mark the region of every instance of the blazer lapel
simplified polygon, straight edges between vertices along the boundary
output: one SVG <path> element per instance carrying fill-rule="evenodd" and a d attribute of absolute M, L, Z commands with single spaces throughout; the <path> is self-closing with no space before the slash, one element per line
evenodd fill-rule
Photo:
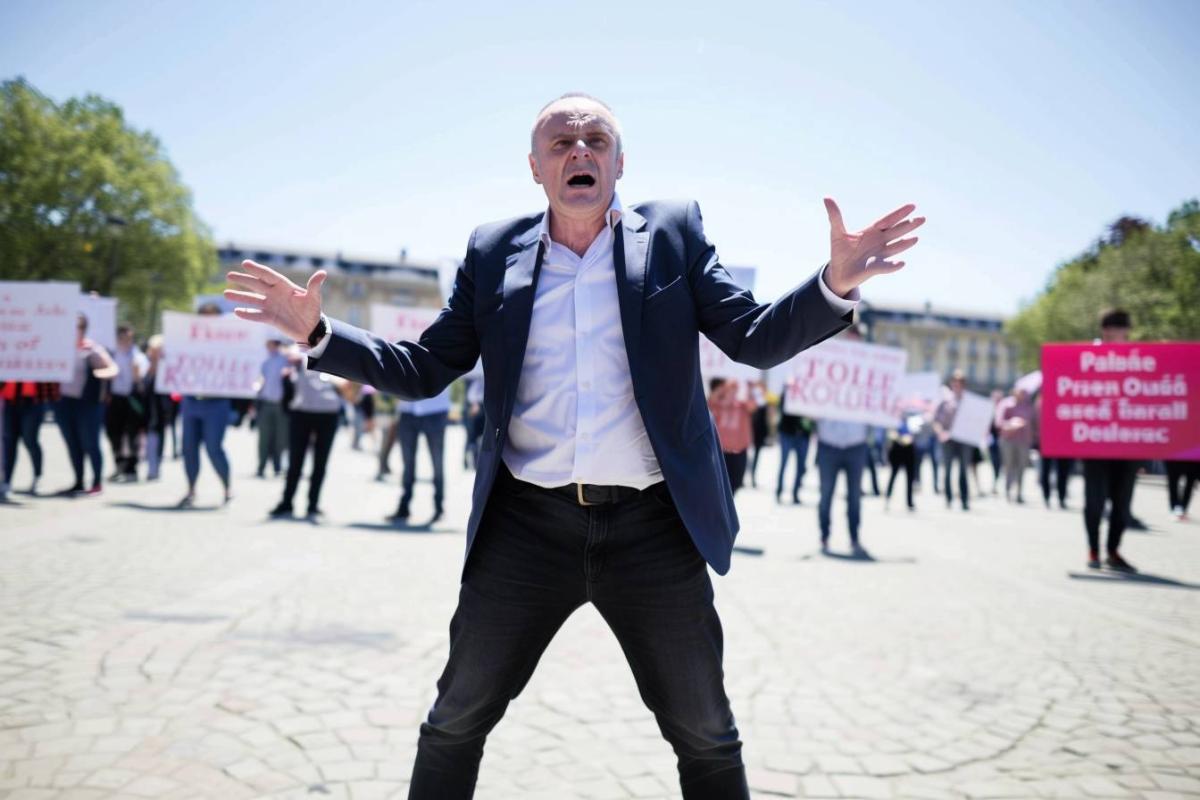
<path fill-rule="evenodd" d="M 529 333 L 533 301 L 543 258 L 542 246 L 538 236 L 539 228 L 536 226 L 517 240 L 518 251 L 506 257 L 506 266 L 503 281 L 503 319 L 505 364 L 504 377 L 505 400 L 504 413 L 507 417 L 513 406 Z"/>
<path fill-rule="evenodd" d="M 642 303 L 647 265 L 648 241 L 645 219 L 632 210 L 625 210 L 616 231 L 617 235 L 613 250 L 621 319 L 626 350 L 632 369 L 638 357 L 641 329 Z"/>

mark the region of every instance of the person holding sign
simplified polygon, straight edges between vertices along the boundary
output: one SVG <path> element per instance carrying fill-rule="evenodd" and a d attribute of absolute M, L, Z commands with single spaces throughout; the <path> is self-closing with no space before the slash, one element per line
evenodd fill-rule
<path fill-rule="evenodd" d="M 1024 503 L 1023 492 L 1023 478 L 1028 465 L 1033 436 L 1033 405 L 1025 388 L 1017 386 L 1009 397 L 1002 399 L 996 406 L 994 425 L 999 432 L 1005 479 L 1005 495 L 1007 500 L 1012 501 L 1015 486 L 1015 499 L 1018 504 Z"/>
<path fill-rule="evenodd" d="M 223 439 L 231 417 L 232 407 L 230 398 L 192 395 L 184 395 L 180 409 L 183 431 L 183 457 L 188 486 L 187 493 L 176 506 L 184 510 L 195 506 L 196 486 L 201 465 L 200 448 L 202 442 L 211 463 L 223 485 L 223 503 L 228 504 L 232 497 L 229 461 L 223 446 Z M 215 303 L 206 303 L 198 309 L 197 314 L 208 316 L 220 316 L 221 310 Z"/>
<path fill-rule="evenodd" d="M 85 315 L 78 314 L 76 329 L 76 351 L 72 379 L 60 384 L 60 399 L 55 409 L 55 418 L 67 446 L 75 478 L 74 484 L 59 494 L 70 495 L 80 494 L 99 495 L 102 491 L 103 458 L 100 439 L 105 407 L 101 397 L 101 381 L 114 378 L 120 369 L 103 346 L 86 337 L 88 321 Z M 91 462 L 93 482 L 89 489 L 84 487 L 84 456 Z"/>
<path fill-rule="evenodd" d="M 966 388 L 965 376 L 961 369 L 955 369 L 949 383 L 950 391 L 943 398 L 935 410 L 932 422 L 932 427 L 941 445 L 943 457 L 944 491 L 947 508 L 951 508 L 953 504 L 953 493 L 951 487 L 951 473 L 955 460 L 959 465 L 959 479 L 958 483 L 961 504 L 964 511 L 969 510 L 968 471 L 973 447 L 965 443 L 952 439 L 951 434 L 958 408 Z"/>
<path fill-rule="evenodd" d="M 421 728 L 409 797 L 459 800 L 472 797 L 486 737 L 530 677 L 540 656 L 566 618 L 584 603 L 594 603 L 624 648 L 642 695 L 675 753 L 685 800 L 749 798 L 739 736 L 723 685 L 721 628 L 707 567 L 727 573 L 739 524 L 719 445 L 703 394 L 698 344 L 701 332 L 733 360 L 762 369 L 777 365 L 847 325 L 862 282 L 903 266 L 892 258 L 917 243 L 909 234 L 924 222 L 905 204 L 862 231 L 848 232 L 834 200 L 825 201 L 832 232 L 829 263 L 773 304 L 761 304 L 734 282 L 705 235 L 696 203 L 651 202 L 625 207 L 614 191 L 624 167 L 620 125 L 606 103 L 574 93 L 543 106 L 534 123 L 528 160 L 533 180 L 545 190 L 549 210 L 475 229 L 445 309 L 416 341 L 389 342 L 321 314 L 322 271 L 301 288 L 276 271 L 250 261 L 231 275 L 226 297 L 245 306 L 238 315 L 271 324 L 311 346 L 312 366 L 411 399 L 434 396 L 482 359 L 486 421 L 467 532 L 467 551 L 448 658 L 432 709 Z"/>

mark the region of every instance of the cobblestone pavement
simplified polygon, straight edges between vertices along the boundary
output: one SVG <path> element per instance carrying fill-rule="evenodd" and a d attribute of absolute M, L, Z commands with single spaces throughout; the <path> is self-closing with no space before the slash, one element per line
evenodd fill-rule
<path fill-rule="evenodd" d="M 443 663 L 469 504 L 469 481 L 451 456 L 449 518 L 432 528 L 396 529 L 382 522 L 397 500 L 396 485 L 373 482 L 374 462 L 339 433 L 323 504 L 329 516 L 322 524 L 264 521 L 280 490 L 279 481 L 253 479 L 251 433 L 229 433 L 237 495 L 230 507 L 218 507 L 219 488 L 206 462 L 197 510 L 169 510 L 183 492 L 182 466 L 170 461 L 161 483 L 109 486 L 102 497 L 71 500 L 17 495 L 0 515 L 0 798 L 404 798 L 419 725 Z M 800 507 L 777 505 L 766 487 L 739 494 L 744 528 L 731 574 L 715 582 L 726 631 L 727 678 L 756 797 L 953 798 L 1173 798 L 1200 795 L 1200 524 L 1171 521 L 1162 485 L 1141 483 L 1134 508 L 1153 530 L 1129 534 L 1125 554 L 1145 572 L 1138 581 L 1086 571 L 1077 479 L 1070 513 L 982 497 L 969 514 L 949 510 L 927 491 L 914 514 L 865 498 L 864 540 L 875 560 L 820 555 L 815 544 L 815 475 L 810 474 Z M 489 740 L 477 796 L 482 799 L 677 798 L 673 756 L 641 703 L 619 649 L 596 612 L 584 607 L 562 629 L 527 688 Z M 41 434 L 49 456 L 47 491 L 69 483 L 57 433 L 48 425 Z M 760 484 L 773 483 L 774 452 L 759 463 Z M 429 485 L 421 483 L 415 511 L 430 513 Z M 15 475 L 18 487 L 28 482 L 27 460 Z M 462 436 L 453 430 L 448 451 L 456 455 Z M 844 542 L 844 526 L 835 521 L 834 543 Z"/>

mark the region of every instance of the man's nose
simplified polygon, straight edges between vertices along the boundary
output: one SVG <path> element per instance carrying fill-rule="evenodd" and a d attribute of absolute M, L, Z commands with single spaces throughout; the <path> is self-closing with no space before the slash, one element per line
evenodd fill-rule
<path fill-rule="evenodd" d="M 572 150 L 571 156 L 573 160 L 584 157 L 591 158 L 590 148 L 589 148 L 584 140 L 580 139 L 575 144 Z"/>

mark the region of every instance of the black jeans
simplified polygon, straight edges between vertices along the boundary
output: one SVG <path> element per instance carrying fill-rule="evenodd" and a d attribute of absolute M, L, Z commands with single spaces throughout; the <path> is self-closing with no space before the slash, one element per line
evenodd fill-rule
<path fill-rule="evenodd" d="M 944 483 L 944 494 L 948 506 L 952 505 L 953 499 L 951 473 L 954 461 L 959 461 L 958 483 L 961 504 L 964 510 L 969 509 L 969 497 L 967 471 L 969 467 L 973 448 L 969 445 L 953 440 L 947 440 L 942 444 Z"/>
<path fill-rule="evenodd" d="M 1130 509 L 1139 461 L 1083 459 L 1083 467 L 1085 486 L 1085 499 L 1084 516 L 1089 548 L 1093 552 L 1099 552 L 1100 534 L 1100 525 L 1106 502 L 1110 504 L 1107 550 L 1110 554 L 1117 552 L 1130 515 Z"/>
<path fill-rule="evenodd" d="M 317 511 L 328 458 L 337 429 L 338 417 L 337 413 L 317 413 L 292 411 L 289 420 L 289 461 L 282 504 L 290 507 L 297 490 L 307 450 L 311 441 L 313 448 L 313 463 L 309 482 L 308 511 Z"/>
<path fill-rule="evenodd" d="M 890 499 L 897 476 L 901 469 L 905 471 L 906 483 L 906 500 L 908 509 L 914 508 L 913 492 L 916 469 L 915 445 L 893 443 L 889 452 L 889 460 L 891 467 L 891 473 L 887 484 L 886 497 Z"/>
<path fill-rule="evenodd" d="M 1049 506 L 1051 495 L 1051 487 L 1050 478 L 1052 470 L 1055 476 L 1055 485 L 1058 499 L 1060 506 L 1065 507 L 1069 479 L 1073 462 L 1071 458 L 1052 458 L 1040 457 L 1039 462 L 1039 477 L 1042 493 L 1045 503 Z"/>
<path fill-rule="evenodd" d="M 696 550 L 662 483 L 620 504 L 583 507 L 571 498 L 515 480 L 502 465 L 464 572 L 457 609 L 451 622 L 449 659 L 438 683 L 438 697 L 421 728 L 409 800 L 456 800 L 472 798 L 485 739 L 530 678 L 542 653 L 565 620 L 582 604 L 593 603 L 621 644 L 643 699 L 676 754 L 684 800 L 734 800 L 749 798 L 738 733 L 723 686 L 723 635 L 705 562 Z"/>
<path fill-rule="evenodd" d="M 1185 513 L 1190 505 L 1194 485 L 1200 478 L 1200 463 L 1194 462 L 1166 461 L 1165 465 L 1167 473 L 1167 482 L 1170 510 L 1182 509 Z"/>
<path fill-rule="evenodd" d="M 119 395 L 113 394 L 110 399 L 106 409 L 105 420 L 106 432 L 116 463 L 116 470 L 120 475 L 136 477 L 137 473 L 138 451 L 139 444 L 138 437 L 142 423 L 142 415 L 135 409 L 130 395 Z"/>
<path fill-rule="evenodd" d="M 424 435 L 428 447 L 433 468 L 434 504 L 439 511 L 443 508 L 444 490 L 443 464 L 444 446 L 444 436 L 447 423 L 447 412 L 422 415 L 401 413 L 397 424 L 396 437 L 399 444 L 403 463 L 401 509 L 407 510 L 412 498 L 416 476 L 416 464 L 418 437 Z"/>

